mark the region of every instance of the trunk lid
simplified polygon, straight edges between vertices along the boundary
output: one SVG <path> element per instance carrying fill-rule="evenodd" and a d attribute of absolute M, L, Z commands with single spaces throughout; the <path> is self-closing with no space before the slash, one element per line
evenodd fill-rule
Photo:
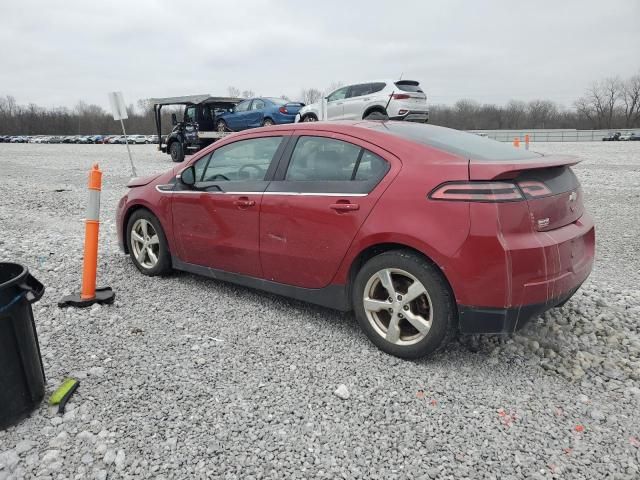
<path fill-rule="evenodd" d="M 528 206 L 533 228 L 537 231 L 550 231 L 572 223 L 579 219 L 584 214 L 583 194 L 578 180 L 570 167 L 578 163 L 578 158 L 571 156 L 556 156 L 552 155 L 514 161 L 470 160 L 469 167 L 470 180 L 508 180 L 517 184 L 525 198 Z"/>

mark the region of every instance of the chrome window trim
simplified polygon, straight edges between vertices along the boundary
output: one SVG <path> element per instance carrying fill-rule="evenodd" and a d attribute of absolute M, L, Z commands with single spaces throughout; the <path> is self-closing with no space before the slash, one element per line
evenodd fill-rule
<path fill-rule="evenodd" d="M 369 195 L 366 193 L 358 193 L 312 192 L 247 192 L 239 191 L 219 192 L 213 191 L 209 192 L 205 191 L 177 190 L 163 190 L 158 187 L 169 185 L 156 185 L 156 190 L 161 193 L 166 194 L 203 194 L 226 195 L 272 195 L 295 196 L 318 196 L 341 197 L 364 197 Z"/>

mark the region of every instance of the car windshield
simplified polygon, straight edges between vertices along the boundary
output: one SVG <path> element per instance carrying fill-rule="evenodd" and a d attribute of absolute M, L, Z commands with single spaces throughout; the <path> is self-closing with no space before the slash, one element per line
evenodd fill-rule
<path fill-rule="evenodd" d="M 542 156 L 532 151 L 519 149 L 507 144 L 473 134 L 449 128 L 410 122 L 376 122 L 376 130 L 382 130 L 393 135 L 430 146 L 434 148 L 467 158 L 481 160 L 523 160 Z"/>

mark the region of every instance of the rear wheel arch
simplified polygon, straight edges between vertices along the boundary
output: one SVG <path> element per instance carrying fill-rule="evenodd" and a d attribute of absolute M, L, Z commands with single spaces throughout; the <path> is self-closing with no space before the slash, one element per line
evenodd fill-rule
<path fill-rule="evenodd" d="M 371 259 L 383 253 L 391 251 L 405 251 L 409 253 L 415 254 L 421 257 L 433 266 L 440 275 L 446 284 L 453 299 L 455 298 L 451 283 L 445 274 L 443 269 L 430 257 L 416 248 L 405 244 L 389 242 L 390 243 L 381 243 L 368 246 L 356 255 L 352 262 L 349 270 L 347 290 L 348 298 L 351 298 L 354 282 L 357 275 L 361 268 Z"/>

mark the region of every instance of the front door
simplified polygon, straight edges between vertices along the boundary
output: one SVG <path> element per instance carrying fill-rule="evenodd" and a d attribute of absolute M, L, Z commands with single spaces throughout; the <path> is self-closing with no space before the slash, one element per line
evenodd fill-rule
<path fill-rule="evenodd" d="M 348 87 L 343 87 L 330 94 L 327 98 L 327 120 L 339 120 L 343 118 L 344 110 L 344 100 L 348 91 Z"/>
<path fill-rule="evenodd" d="M 311 136 L 300 136 L 289 159 L 283 159 L 274 179 L 269 185 L 263 197 L 260 222 L 260 256 L 265 279 L 281 283 L 308 288 L 322 288 L 330 283 L 356 234 L 388 183 L 386 176 L 391 164 L 376 153 L 381 151 L 374 146 L 353 144 L 353 138 L 335 134 L 318 132 Z"/>
<path fill-rule="evenodd" d="M 173 191 L 172 211 L 175 234 L 181 259 L 187 263 L 209 267 L 223 271 L 257 277 L 262 277 L 259 258 L 259 215 L 262 197 L 268 183 L 267 179 L 273 159 L 278 157 L 284 136 L 276 134 L 263 136 L 241 140 L 220 147 L 195 162 L 196 182 L 193 188 Z"/>
<path fill-rule="evenodd" d="M 233 131 L 237 131 L 241 130 L 246 129 L 248 125 L 249 107 L 251 103 L 251 100 L 246 100 L 239 103 L 235 108 L 233 113 L 229 115 L 224 119 L 226 122 L 228 127 Z"/>

